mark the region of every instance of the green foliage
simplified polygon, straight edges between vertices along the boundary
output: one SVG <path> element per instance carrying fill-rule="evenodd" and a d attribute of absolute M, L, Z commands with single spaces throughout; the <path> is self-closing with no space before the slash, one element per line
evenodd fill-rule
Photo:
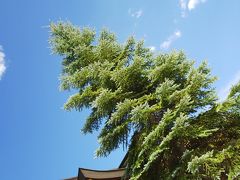
<path fill-rule="evenodd" d="M 87 28 L 80 29 L 68 23 L 51 24 L 51 36 L 50 41 L 54 53 L 61 55 L 63 59 L 62 65 L 61 90 L 78 90 L 78 93 L 70 97 L 64 106 L 66 110 L 89 108 L 91 112 L 83 128 L 83 133 L 90 133 L 102 127 L 99 137 L 100 148 L 96 151 L 96 156 L 106 156 L 120 146 L 128 147 L 128 154 L 126 176 L 132 180 L 145 179 L 240 179 L 240 122 L 240 83 L 233 87 L 227 99 L 223 102 L 218 102 L 215 90 L 211 84 L 217 79 L 210 74 L 210 70 L 205 61 L 198 67 L 194 67 L 194 62 L 187 59 L 183 52 L 174 52 L 167 54 L 153 54 L 149 49 L 144 47 L 144 41 L 137 42 L 132 36 L 123 44 L 118 43 L 114 34 L 106 30 L 102 31 L 97 38 L 94 30 Z"/>

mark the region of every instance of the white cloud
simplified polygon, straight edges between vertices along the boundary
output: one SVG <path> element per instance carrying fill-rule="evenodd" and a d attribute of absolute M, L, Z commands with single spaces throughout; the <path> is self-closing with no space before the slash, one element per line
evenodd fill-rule
<path fill-rule="evenodd" d="M 235 75 L 232 80 L 229 81 L 226 86 L 219 90 L 218 94 L 220 98 L 220 101 L 222 101 L 226 99 L 233 85 L 237 84 L 240 80 L 240 69 Z"/>
<path fill-rule="evenodd" d="M 151 52 L 155 52 L 156 51 L 156 47 L 154 46 L 149 46 L 151 47 L 147 47 L 149 48 Z"/>
<path fill-rule="evenodd" d="M 181 32 L 179 30 L 175 32 L 174 35 L 176 38 L 182 37 L 181 36 Z"/>
<path fill-rule="evenodd" d="M 190 11 L 194 9 L 195 9 L 196 6 L 201 3 L 205 3 L 207 1 L 205 0 L 189 0 L 188 2 L 188 6 L 187 4 L 188 8 L 189 12 Z"/>
<path fill-rule="evenodd" d="M 167 38 L 168 39 L 164 41 L 160 46 L 161 49 L 168 49 L 174 41 L 175 41 L 179 38 L 181 37 L 181 32 L 182 31 L 178 30 L 176 31 L 171 35 Z"/>
<path fill-rule="evenodd" d="M 179 4 L 181 9 L 181 17 L 184 18 L 187 16 L 188 11 L 191 11 L 196 8 L 196 6 L 200 4 L 200 3 L 204 3 L 208 0 L 179 0 Z"/>
<path fill-rule="evenodd" d="M 128 11 L 129 14 L 133 17 L 138 19 L 139 18 L 143 15 L 143 11 L 140 9 L 136 11 L 132 11 L 131 7 Z"/>
<path fill-rule="evenodd" d="M 2 76 L 6 70 L 5 61 L 5 54 L 4 54 L 2 46 L 0 46 L 0 81 L 2 77 Z"/>
<path fill-rule="evenodd" d="M 188 9 L 191 10 L 195 8 L 199 3 L 199 0 L 190 0 L 188 3 Z"/>

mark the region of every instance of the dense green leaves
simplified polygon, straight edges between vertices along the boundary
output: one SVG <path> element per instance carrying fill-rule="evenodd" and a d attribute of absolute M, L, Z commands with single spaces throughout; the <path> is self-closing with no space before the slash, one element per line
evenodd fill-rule
<path fill-rule="evenodd" d="M 144 41 L 137 42 L 132 36 L 123 44 L 118 43 L 115 35 L 107 30 L 103 30 L 97 38 L 93 30 L 86 28 L 80 29 L 68 23 L 51 24 L 51 36 L 50 41 L 54 53 L 63 56 L 61 83 L 61 90 L 78 90 L 76 94 L 70 97 L 64 106 L 66 110 L 89 108 L 91 112 L 82 130 L 86 133 L 90 133 L 102 127 L 99 137 L 100 148 L 96 151 L 96 156 L 106 156 L 120 146 L 128 147 L 128 154 L 126 176 L 133 180 L 138 179 L 234 179 L 240 178 L 240 146 L 239 142 L 240 132 L 240 83 L 233 87 L 227 99 L 222 102 L 218 102 L 215 90 L 211 84 L 217 79 L 211 75 L 210 71 L 205 61 L 198 67 L 194 67 L 194 62 L 187 59 L 183 52 L 174 52 L 167 54 L 153 54 L 149 49 L 144 47 Z"/>

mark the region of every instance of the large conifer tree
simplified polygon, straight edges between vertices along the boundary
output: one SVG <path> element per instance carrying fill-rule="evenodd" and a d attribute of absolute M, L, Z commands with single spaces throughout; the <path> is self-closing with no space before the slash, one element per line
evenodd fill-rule
<path fill-rule="evenodd" d="M 113 33 L 103 30 L 98 37 L 92 29 L 86 28 L 80 29 L 68 23 L 61 23 L 51 24 L 51 35 L 50 42 L 52 46 L 53 52 L 63 57 L 61 83 L 61 90 L 78 90 L 78 92 L 70 97 L 64 106 L 66 110 L 76 109 L 80 111 L 84 108 L 91 109 L 91 113 L 87 119 L 82 130 L 85 133 L 90 133 L 102 127 L 99 136 L 100 147 L 96 152 L 96 156 L 106 156 L 120 146 L 128 147 L 128 154 L 126 176 L 133 180 L 142 179 L 146 180 L 173 179 L 240 179 L 240 83 L 233 87 L 227 99 L 220 103 L 217 98 L 215 90 L 212 85 L 216 78 L 210 75 L 210 71 L 205 62 L 197 67 L 194 66 L 194 62 L 187 59 L 183 52 L 178 52 L 153 54 L 148 48 L 144 47 L 144 41 L 136 41 L 132 36 L 123 44 L 119 43 Z"/>

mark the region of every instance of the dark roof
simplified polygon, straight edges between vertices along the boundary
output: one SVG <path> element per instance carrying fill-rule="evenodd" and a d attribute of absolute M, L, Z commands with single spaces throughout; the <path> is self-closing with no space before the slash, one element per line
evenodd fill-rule
<path fill-rule="evenodd" d="M 125 155 L 118 168 L 125 168 L 126 166 L 128 155 L 128 151 Z"/>
<path fill-rule="evenodd" d="M 125 172 L 124 168 L 115 169 L 111 170 L 106 170 L 108 171 L 104 170 L 105 171 L 101 170 L 93 170 L 89 169 L 79 168 L 79 179 L 77 180 L 81 180 L 86 178 L 86 179 L 90 178 L 88 179 L 94 179 L 98 180 L 105 179 L 114 180 L 121 179 L 121 177 L 123 177 Z"/>
<path fill-rule="evenodd" d="M 63 180 L 78 180 L 78 177 L 74 177 L 65 179 Z"/>
<path fill-rule="evenodd" d="M 110 180 L 120 180 L 122 176 L 123 177 L 125 173 L 126 161 L 128 157 L 128 152 L 124 157 L 121 163 L 120 164 L 118 169 L 106 170 L 94 170 L 82 168 L 79 168 L 78 177 L 74 177 L 66 179 L 64 180 L 84 180 L 88 179 L 99 180 L 105 180 L 103 179 Z"/>

